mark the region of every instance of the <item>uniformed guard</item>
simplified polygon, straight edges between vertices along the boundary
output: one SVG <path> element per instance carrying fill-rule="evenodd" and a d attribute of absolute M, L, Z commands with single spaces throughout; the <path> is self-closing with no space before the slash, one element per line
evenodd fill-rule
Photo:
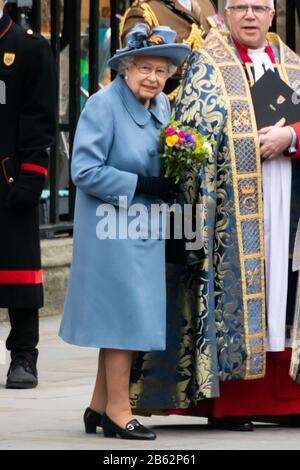
<path fill-rule="evenodd" d="M 56 98 L 55 85 L 56 81 L 54 64 L 48 43 L 43 37 L 29 30 L 27 32 L 12 21 L 8 14 L 3 10 L 5 1 L 0 0 L 0 125 L 1 132 L 0 147 L 0 218 L 1 222 L 0 241 L 0 308 L 8 308 L 11 330 L 5 345 L 11 353 L 11 361 L 6 384 L 7 388 L 32 388 L 38 384 L 36 364 L 38 352 L 37 347 L 39 337 L 38 309 L 43 306 L 43 293 L 39 236 L 38 206 L 48 166 L 48 147 L 54 144 L 55 130 L 55 106 Z"/>
<path fill-rule="evenodd" d="M 135 0 L 130 8 L 125 12 L 120 25 L 120 41 L 123 45 L 127 33 L 136 23 L 145 22 L 151 27 L 161 25 L 167 25 L 177 32 L 176 42 L 182 42 L 191 46 L 192 50 L 199 50 L 203 40 L 209 31 L 211 27 L 218 27 L 221 19 L 217 13 L 212 1 L 208 0 Z M 182 73 L 182 69 L 174 76 L 168 80 L 167 85 L 164 91 L 168 93 L 170 101 L 174 100 L 177 93 L 177 87 Z"/>

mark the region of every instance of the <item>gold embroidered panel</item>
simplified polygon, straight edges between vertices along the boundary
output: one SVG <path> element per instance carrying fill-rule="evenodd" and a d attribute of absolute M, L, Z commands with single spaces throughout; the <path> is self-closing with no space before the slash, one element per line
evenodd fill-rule
<path fill-rule="evenodd" d="M 256 178 L 244 178 L 238 181 L 238 186 L 239 204 L 241 217 L 242 216 L 253 214 L 257 214 L 259 210 L 258 203 L 258 184 Z"/>
<path fill-rule="evenodd" d="M 220 70 L 223 78 L 226 89 L 227 94 L 233 96 L 246 96 L 246 91 L 245 86 L 241 72 L 240 67 L 229 66 L 225 65 L 226 66 L 220 66 Z"/>
<path fill-rule="evenodd" d="M 294 318 L 292 344 L 292 355 L 290 367 L 290 376 L 300 385 L 300 286 L 299 271 L 298 273 L 298 284 Z M 284 57 L 284 62 L 282 66 L 284 74 L 289 85 L 296 90 L 299 89 L 300 83 L 300 58 L 278 38 L 277 39 L 279 43 L 281 57 Z"/>
<path fill-rule="evenodd" d="M 256 143 L 254 137 L 250 136 L 251 137 L 243 137 L 233 138 L 233 142 L 234 150 L 235 154 L 239 154 L 240 156 L 236 163 L 236 168 L 238 173 L 240 174 L 257 173 L 257 166 L 256 162 L 252 157 L 256 151 Z"/>
<path fill-rule="evenodd" d="M 233 180 L 236 222 L 241 273 L 242 277 L 244 324 L 246 347 L 246 368 L 245 379 L 258 378 L 264 376 L 265 366 L 265 303 L 264 270 L 263 219 L 261 175 L 261 168 L 257 129 L 250 91 L 246 75 L 241 64 L 229 42 L 228 36 L 223 36 L 216 32 L 211 32 L 204 46 L 210 57 L 215 61 L 214 65 L 218 71 L 218 77 L 222 86 L 228 110 L 228 125 L 229 150 L 231 157 L 231 168 Z"/>

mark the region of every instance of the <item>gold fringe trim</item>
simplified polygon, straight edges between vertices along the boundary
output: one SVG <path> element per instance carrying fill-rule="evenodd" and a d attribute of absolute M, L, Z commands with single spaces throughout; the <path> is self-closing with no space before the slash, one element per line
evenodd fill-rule
<path fill-rule="evenodd" d="M 171 92 L 167 95 L 170 102 L 173 102 L 175 99 L 178 93 L 180 87 L 181 81 L 180 81 L 179 85 Z"/>
<path fill-rule="evenodd" d="M 149 5 L 145 4 L 142 4 L 141 7 L 144 11 L 143 16 L 147 24 L 152 27 L 153 26 L 159 26 L 159 22 L 157 17 Z"/>
<path fill-rule="evenodd" d="M 125 22 L 127 18 L 127 16 L 130 10 L 130 8 L 128 8 L 125 12 L 123 16 L 120 21 L 119 28 L 119 47 L 122 48 L 122 42 L 121 38 L 123 33 Z"/>
<path fill-rule="evenodd" d="M 191 46 L 192 51 L 198 51 L 201 49 L 204 40 L 203 37 L 204 32 L 203 29 L 194 23 L 192 26 L 190 34 L 187 39 L 183 40 L 183 44 L 187 44 L 187 45 Z M 181 82 L 180 80 L 180 83 L 178 87 L 177 87 L 171 92 L 167 95 L 170 102 L 174 101 L 178 93 Z M 187 65 L 185 64 L 182 69 L 182 75 L 183 75 Z"/>
<path fill-rule="evenodd" d="M 204 39 L 203 41 L 203 36 L 204 32 L 202 28 L 197 25 L 198 24 L 193 23 L 190 34 L 186 40 L 183 40 L 183 44 L 186 44 L 191 46 L 193 52 L 199 50 L 202 46 Z"/>
<path fill-rule="evenodd" d="M 152 9 L 146 4 L 139 5 L 143 11 L 143 17 L 145 21 L 150 27 L 155 26 L 159 26 L 159 23 L 157 18 Z M 125 12 L 120 22 L 119 31 L 119 43 L 121 48 L 122 46 L 122 42 L 121 38 L 123 33 L 124 28 L 127 17 L 132 8 L 132 7 L 137 6 L 137 2 L 134 2 Z"/>

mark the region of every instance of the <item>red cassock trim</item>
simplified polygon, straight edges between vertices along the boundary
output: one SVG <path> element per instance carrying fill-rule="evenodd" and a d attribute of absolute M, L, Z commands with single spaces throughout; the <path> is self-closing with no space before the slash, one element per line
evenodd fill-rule
<path fill-rule="evenodd" d="M 189 408 L 173 410 L 167 410 L 166 414 L 174 414 L 198 416 L 212 417 L 217 418 L 228 416 L 256 416 L 277 415 L 300 414 L 300 385 L 295 383 L 289 375 L 289 371 L 291 358 L 291 349 L 287 348 L 285 351 L 277 352 L 267 352 L 266 357 L 266 374 L 264 378 L 253 380 L 232 380 L 220 383 L 220 397 L 211 399 L 201 400 L 194 406 Z"/>
<path fill-rule="evenodd" d="M 42 284 L 42 270 L 0 270 L 0 284 Z"/>
<path fill-rule="evenodd" d="M 249 55 L 248 54 L 248 48 L 247 48 L 243 46 L 232 36 L 232 40 L 241 58 L 243 63 L 252 63 L 252 61 Z M 272 64 L 276 64 L 275 56 L 268 40 L 266 40 L 266 44 L 265 51 L 269 57 L 272 63 Z"/>
<path fill-rule="evenodd" d="M 291 126 L 295 131 L 297 135 L 298 141 L 298 147 L 296 153 L 292 155 L 292 159 L 300 159 L 300 122 L 299 122 L 292 125 Z"/>
<path fill-rule="evenodd" d="M 48 172 L 49 171 L 45 168 L 41 166 L 33 164 L 26 163 L 22 163 L 20 169 L 23 170 L 37 172 L 42 174 L 46 176 L 47 176 Z"/>

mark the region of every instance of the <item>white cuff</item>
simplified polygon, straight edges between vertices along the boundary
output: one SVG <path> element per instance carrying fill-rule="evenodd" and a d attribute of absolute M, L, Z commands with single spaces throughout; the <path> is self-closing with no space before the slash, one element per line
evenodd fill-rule
<path fill-rule="evenodd" d="M 291 126 L 287 126 L 291 134 L 292 138 L 291 143 L 287 150 L 289 154 L 290 153 L 294 153 L 297 151 L 298 145 L 298 140 L 297 135 L 295 131 Z"/>

